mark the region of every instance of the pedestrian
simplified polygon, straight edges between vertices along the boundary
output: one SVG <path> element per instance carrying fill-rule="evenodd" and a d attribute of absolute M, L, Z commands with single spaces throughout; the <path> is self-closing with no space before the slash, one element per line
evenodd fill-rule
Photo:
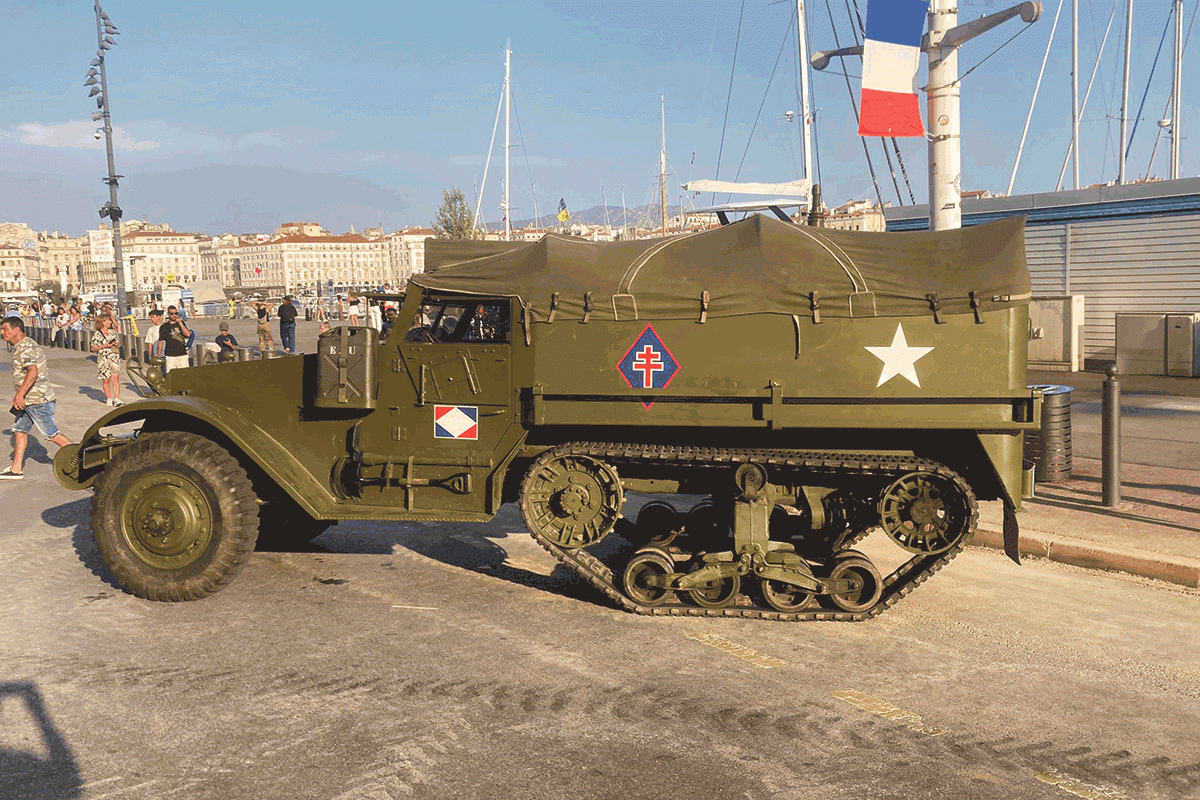
<path fill-rule="evenodd" d="M 148 327 L 143 340 L 147 349 L 147 357 L 150 359 L 161 357 L 161 348 L 159 344 L 159 334 L 163 319 L 163 311 L 155 307 L 149 310 L 150 319 L 151 323 Z"/>
<path fill-rule="evenodd" d="M 172 305 L 167 308 L 167 321 L 160 326 L 159 333 L 159 341 L 163 343 L 163 352 L 165 363 L 163 372 L 167 373 L 174 369 L 185 368 L 189 366 L 187 343 L 193 333 L 182 319 L 176 306 Z"/>
<path fill-rule="evenodd" d="M 319 335 L 329 332 L 331 330 L 331 326 L 330 321 L 324 320 L 320 323 L 319 330 Z"/>
<path fill-rule="evenodd" d="M 67 311 L 65 305 L 60 305 L 55 320 L 55 335 L 54 340 L 55 346 L 61 347 L 65 347 L 65 331 L 71 326 L 71 316 Z"/>
<path fill-rule="evenodd" d="M 59 431 L 54 417 L 56 406 L 55 395 L 49 381 L 46 357 L 42 348 L 25 335 L 25 324 L 19 317 L 9 317 L 0 322 L 0 338 L 14 348 L 12 354 L 12 376 L 15 391 L 10 409 L 15 418 L 12 425 L 13 445 L 12 465 L 0 472 L 0 479 L 14 480 L 23 478 L 23 467 L 29 431 L 35 425 L 43 436 L 61 447 L 70 445 L 71 441 Z"/>
<path fill-rule="evenodd" d="M 238 343 L 236 339 L 229 331 L 229 323 L 223 320 L 219 325 L 219 335 L 215 338 L 215 342 L 220 348 L 218 359 L 220 363 L 235 361 L 237 358 Z"/>
<path fill-rule="evenodd" d="M 273 350 L 275 346 L 269 323 L 269 314 L 270 306 L 264 302 L 260 301 L 256 305 L 257 318 L 258 318 L 257 330 L 259 341 L 259 349 L 261 353 L 267 350 Z"/>
<path fill-rule="evenodd" d="M 112 316 L 102 314 L 97 321 L 95 330 L 91 337 L 90 351 L 97 354 L 98 375 L 106 398 L 106 405 L 118 407 L 124 404 L 120 399 L 120 338 L 116 331 L 116 325 Z"/>
<path fill-rule="evenodd" d="M 372 300 L 367 300 L 368 307 L 366 316 L 367 326 L 373 328 L 378 332 L 382 329 L 383 319 L 381 306 Z"/>
<path fill-rule="evenodd" d="M 359 323 L 359 317 L 361 313 L 361 304 L 359 299 L 356 294 L 352 293 L 349 296 L 348 312 L 350 326 L 357 326 Z"/>
<path fill-rule="evenodd" d="M 277 311 L 280 330 L 280 343 L 286 353 L 294 353 L 296 348 L 295 337 L 297 310 L 293 303 L 294 297 L 290 295 L 286 295 Z"/>
<path fill-rule="evenodd" d="M 398 316 L 398 310 L 395 306 L 390 306 L 385 309 L 385 318 L 382 324 L 379 339 L 381 343 L 386 342 L 394 327 Z"/>

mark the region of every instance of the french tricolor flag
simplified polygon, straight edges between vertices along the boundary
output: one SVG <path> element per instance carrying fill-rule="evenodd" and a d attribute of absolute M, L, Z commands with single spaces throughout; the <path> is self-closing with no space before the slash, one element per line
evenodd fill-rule
<path fill-rule="evenodd" d="M 928 8 L 928 0 L 869 0 L 863 55 L 863 69 L 859 136 L 923 136 L 924 132 L 915 82 L 919 64 L 920 46 Z"/>

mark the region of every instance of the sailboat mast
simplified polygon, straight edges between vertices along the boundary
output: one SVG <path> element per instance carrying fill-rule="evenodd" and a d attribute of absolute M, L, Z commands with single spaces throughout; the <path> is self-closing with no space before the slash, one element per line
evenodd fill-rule
<path fill-rule="evenodd" d="M 1133 0 L 1127 0 L 1126 32 L 1122 91 L 1122 101 L 1119 131 L 1120 135 L 1118 184 L 1125 184 L 1128 104 L 1133 14 Z"/>
<path fill-rule="evenodd" d="M 1072 134 L 1071 141 L 1074 189 L 1079 190 L 1079 150 L 1078 146 L 1079 128 L 1078 79 L 1079 62 L 1078 57 L 1078 42 L 1079 30 L 1078 23 L 1079 5 L 1078 0 L 1072 0 L 1072 57 L 1071 80 L 1072 104 Z"/>
<path fill-rule="evenodd" d="M 660 209 L 661 225 L 664 238 L 667 234 L 667 201 L 666 178 L 665 135 L 665 95 L 660 97 L 661 129 L 660 170 Z"/>
<path fill-rule="evenodd" d="M 806 33 L 806 25 L 804 0 L 797 0 L 798 43 L 800 59 L 801 102 L 801 118 L 804 165 L 803 177 L 812 180 L 814 177 L 812 167 L 812 155 L 809 83 L 809 57 Z"/>
<path fill-rule="evenodd" d="M 511 241 L 510 194 L 509 156 L 510 152 L 510 103 L 511 95 L 510 72 L 510 64 L 511 52 L 506 43 L 505 58 L 505 170 L 503 201 L 503 209 L 505 226 L 504 241 Z"/>
<path fill-rule="evenodd" d="M 1183 50 L 1183 31 L 1182 22 L 1183 0 L 1174 0 L 1174 7 L 1175 18 L 1174 65 L 1172 96 L 1171 150 L 1170 165 L 1170 179 L 1179 179 L 1179 144 L 1181 140 L 1180 130 L 1181 116 L 1181 66 Z"/>

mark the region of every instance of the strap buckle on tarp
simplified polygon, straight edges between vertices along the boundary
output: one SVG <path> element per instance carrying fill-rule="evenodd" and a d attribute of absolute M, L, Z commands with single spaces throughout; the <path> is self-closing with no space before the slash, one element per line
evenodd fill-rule
<path fill-rule="evenodd" d="M 550 308 L 547 320 L 548 323 L 553 323 L 560 301 L 561 292 L 553 292 L 551 298 Z"/>
<path fill-rule="evenodd" d="M 702 324 L 706 322 L 708 312 L 710 303 L 710 294 L 708 290 L 701 292 L 700 299 L 700 310 L 699 323 Z"/>
<path fill-rule="evenodd" d="M 584 293 L 584 314 L 581 321 L 584 325 L 590 321 L 590 315 L 594 307 L 594 297 L 593 292 L 589 291 Z"/>
<path fill-rule="evenodd" d="M 810 308 L 812 315 L 812 320 L 814 324 L 821 324 L 820 310 L 819 293 L 818 291 L 809 292 Z"/>
<path fill-rule="evenodd" d="M 937 293 L 927 293 L 925 296 L 934 315 L 935 324 L 943 324 L 944 320 L 941 314 L 941 303 Z"/>

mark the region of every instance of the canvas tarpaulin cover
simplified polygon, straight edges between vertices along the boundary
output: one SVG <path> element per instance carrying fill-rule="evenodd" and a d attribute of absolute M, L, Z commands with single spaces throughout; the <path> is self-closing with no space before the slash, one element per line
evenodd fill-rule
<path fill-rule="evenodd" d="M 942 232 L 875 233 L 803 227 L 756 215 L 721 228 L 685 236 L 598 244 L 553 233 L 532 244 L 427 240 L 426 273 L 413 276 L 412 283 L 427 290 L 519 298 L 538 322 L 547 318 L 555 292 L 558 296 L 556 318 L 581 319 L 585 312 L 585 293 L 592 293 L 591 320 L 629 319 L 635 306 L 637 319 L 697 319 L 704 291 L 708 293 L 708 317 L 721 317 L 768 313 L 811 316 L 814 292 L 821 317 L 910 316 L 929 314 L 936 303 L 945 314 L 971 313 L 971 293 L 982 311 L 1029 303 L 1030 285 L 1024 246 L 1024 217 L 1012 217 L 984 225 Z"/>

